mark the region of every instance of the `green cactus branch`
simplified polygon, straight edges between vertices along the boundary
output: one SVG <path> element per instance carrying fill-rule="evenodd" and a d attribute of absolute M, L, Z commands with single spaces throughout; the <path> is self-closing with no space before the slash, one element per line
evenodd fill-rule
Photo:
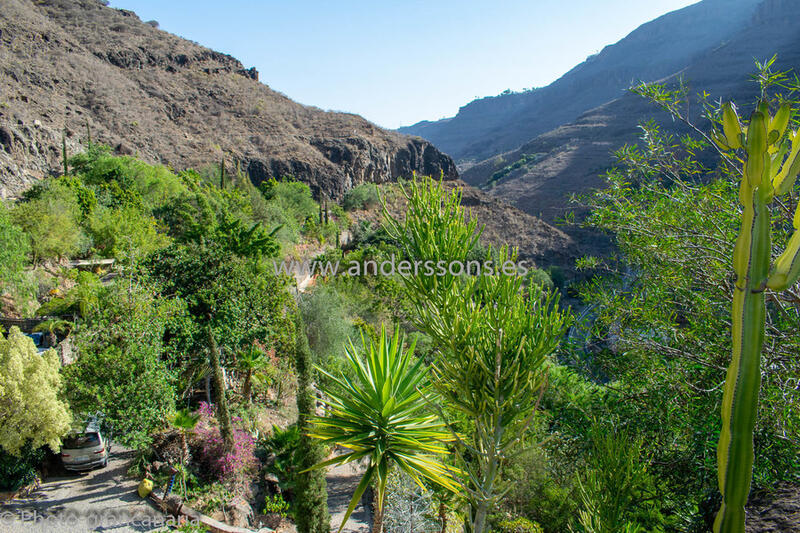
<path fill-rule="evenodd" d="M 723 133 L 712 132 L 712 139 L 725 151 L 744 149 L 746 156 L 739 198 L 743 208 L 740 231 L 734 251 L 734 267 L 736 278 L 732 309 L 732 357 L 727 374 L 722 407 L 722 429 L 717 450 L 719 487 L 723 498 L 714 526 L 715 533 L 745 533 L 745 506 L 749 494 L 754 460 L 753 439 L 761 380 L 760 362 L 765 330 L 765 289 L 784 290 L 800 278 L 800 207 L 794 218 L 794 232 L 784 252 L 771 269 L 771 252 L 772 246 L 770 204 L 776 196 L 786 194 L 792 189 L 800 168 L 800 131 L 785 135 L 792 115 L 792 108 L 786 103 L 771 117 L 767 103 L 762 102 L 752 114 L 745 130 L 732 104 L 725 105 L 723 111 Z"/>

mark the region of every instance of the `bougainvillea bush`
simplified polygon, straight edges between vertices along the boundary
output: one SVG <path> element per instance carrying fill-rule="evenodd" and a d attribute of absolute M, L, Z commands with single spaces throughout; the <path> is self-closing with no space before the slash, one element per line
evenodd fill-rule
<path fill-rule="evenodd" d="M 199 471 L 203 477 L 210 481 L 219 481 L 232 488 L 246 488 L 250 477 L 260 469 L 260 462 L 255 455 L 255 439 L 246 431 L 240 427 L 234 427 L 234 446 L 232 451 L 226 453 L 219 428 L 214 415 L 214 405 L 202 402 L 198 411 L 200 419 L 194 433 L 193 444 L 193 456 Z M 241 423 L 240 419 L 234 419 L 234 423 Z"/>

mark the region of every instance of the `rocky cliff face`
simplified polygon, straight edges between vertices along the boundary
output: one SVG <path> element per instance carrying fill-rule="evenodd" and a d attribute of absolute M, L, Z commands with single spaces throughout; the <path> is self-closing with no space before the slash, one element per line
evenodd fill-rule
<path fill-rule="evenodd" d="M 133 12 L 109 8 L 94 0 L 2 0 L 0 7 L 0 197 L 14 196 L 37 180 L 58 171 L 61 165 L 61 144 L 64 131 L 69 154 L 81 150 L 86 138 L 112 146 L 118 153 L 129 154 L 178 168 L 197 167 L 225 160 L 230 168 L 237 165 L 255 181 L 290 175 L 309 183 L 314 191 L 336 198 L 354 185 L 364 182 L 385 182 L 416 173 L 454 178 L 458 175 L 452 160 L 426 141 L 382 129 L 355 115 L 328 112 L 296 103 L 259 82 L 255 68 L 246 69 L 238 60 L 159 30 L 141 21 Z"/>

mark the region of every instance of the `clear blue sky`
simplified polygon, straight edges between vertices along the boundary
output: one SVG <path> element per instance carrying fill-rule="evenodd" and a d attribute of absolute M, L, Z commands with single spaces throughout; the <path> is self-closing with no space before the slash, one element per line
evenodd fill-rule
<path fill-rule="evenodd" d="M 641 24 L 667 12 L 695 3 L 697 0 L 401 0 L 215 0 L 112 0 L 112 6 L 136 11 L 143 20 L 158 20 L 162 29 L 239 58 L 246 67 L 255 66 L 260 74 L 260 80 L 296 101 L 326 109 L 358 113 L 381 126 L 392 128 L 454 115 L 460 106 L 478 97 L 498 94 L 506 89 L 516 90 L 546 85 L 607 44 L 614 43 Z"/>

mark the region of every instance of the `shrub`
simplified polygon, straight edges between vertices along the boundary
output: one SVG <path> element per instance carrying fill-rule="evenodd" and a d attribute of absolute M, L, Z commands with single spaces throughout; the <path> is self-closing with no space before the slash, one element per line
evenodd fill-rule
<path fill-rule="evenodd" d="M 12 219 L 30 236 L 31 248 L 35 261 L 45 259 L 54 259 L 73 256 L 88 250 L 91 242 L 79 226 L 81 211 L 80 204 L 73 190 L 63 183 L 55 182 L 42 192 L 38 198 L 17 204 L 12 212 Z"/>
<path fill-rule="evenodd" d="M 11 327 L 7 340 L 0 337 L 0 448 L 12 454 L 18 454 L 27 444 L 36 448 L 47 445 L 54 451 L 58 451 L 61 436 L 70 430 L 71 416 L 67 404 L 59 397 L 62 381 L 59 372 L 60 362 L 54 349 L 39 354 L 32 340 L 15 327 Z"/>
<path fill-rule="evenodd" d="M 552 291 L 554 287 L 554 283 L 547 271 L 535 268 L 530 270 L 527 276 L 527 280 L 531 285 L 547 291 Z"/>
<path fill-rule="evenodd" d="M 273 179 L 261 184 L 261 190 L 266 199 L 282 208 L 284 211 L 292 216 L 300 223 L 304 222 L 308 217 L 315 217 L 318 213 L 318 205 L 313 199 L 309 186 L 304 183 L 297 181 L 277 181 Z"/>
<path fill-rule="evenodd" d="M 44 448 L 33 448 L 27 445 L 15 455 L 11 454 L 0 448 L 0 490 L 7 491 L 15 491 L 24 486 L 34 481 L 38 476 L 37 467 L 45 460 L 46 452 Z"/>
<path fill-rule="evenodd" d="M 222 482 L 230 486 L 242 484 L 259 468 L 260 462 L 255 455 L 255 441 L 252 436 L 240 428 L 233 428 L 234 445 L 232 451 L 227 452 L 215 416 L 215 406 L 202 402 L 199 410 L 200 420 L 196 428 L 193 439 L 196 450 L 192 454 L 199 466 L 199 470 L 206 479 Z"/>
<path fill-rule="evenodd" d="M 260 452 L 265 456 L 274 456 L 272 462 L 266 465 L 265 470 L 277 476 L 281 491 L 294 493 L 297 480 L 297 476 L 300 466 L 299 462 L 301 458 L 297 452 L 301 436 L 297 425 L 292 425 L 284 429 L 273 425 L 271 435 L 259 443 Z M 314 466 L 313 463 L 305 467 Z"/>
<path fill-rule="evenodd" d="M 342 200 L 342 207 L 347 211 L 351 211 L 359 209 L 371 209 L 378 206 L 380 202 L 376 185 L 365 183 L 356 186 L 348 191 L 344 196 Z"/>
<path fill-rule="evenodd" d="M 121 260 L 131 260 L 144 257 L 166 246 L 169 242 L 169 238 L 165 235 L 158 232 L 155 219 L 144 214 L 140 210 L 130 207 L 124 207 L 120 209 L 102 208 L 95 211 L 88 224 L 89 230 L 94 242 L 94 247 L 102 257 L 114 257 Z"/>
<path fill-rule="evenodd" d="M 554 286 L 560 289 L 564 289 L 566 282 L 566 277 L 564 273 L 562 268 L 556 265 L 552 265 L 545 270 L 551 279 Z"/>
<path fill-rule="evenodd" d="M 543 533 L 542 526 L 523 517 L 518 517 L 511 519 L 506 519 L 497 523 L 497 533 Z"/>

